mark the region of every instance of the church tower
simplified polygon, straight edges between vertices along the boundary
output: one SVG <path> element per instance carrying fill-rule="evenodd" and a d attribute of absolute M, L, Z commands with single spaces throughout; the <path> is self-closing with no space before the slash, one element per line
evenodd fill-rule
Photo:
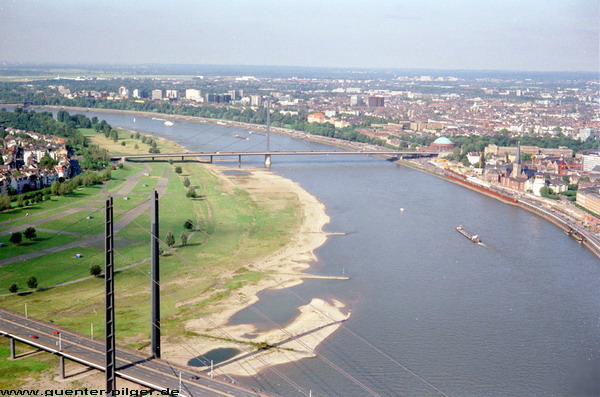
<path fill-rule="evenodd" d="M 515 160 L 513 164 L 511 175 L 512 178 L 516 178 L 520 176 L 523 171 L 521 160 L 520 145 L 520 140 L 517 144 L 517 152 Z"/>

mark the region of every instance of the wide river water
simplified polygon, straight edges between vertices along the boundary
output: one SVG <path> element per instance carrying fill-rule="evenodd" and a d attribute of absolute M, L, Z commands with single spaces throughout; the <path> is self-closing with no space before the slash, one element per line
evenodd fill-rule
<path fill-rule="evenodd" d="M 298 306 L 315 297 L 341 300 L 352 313 L 351 318 L 316 350 L 356 380 L 356 384 L 319 357 L 276 367 L 313 396 L 369 396 L 364 386 L 380 396 L 442 396 L 435 388 L 450 396 L 600 396 L 600 261 L 591 252 L 544 219 L 433 176 L 368 156 L 273 156 L 272 171 L 297 182 L 323 202 L 331 219 L 325 231 L 347 233 L 341 236 L 332 236 L 316 253 L 319 260 L 311 266 L 309 273 L 350 276 L 348 281 L 310 280 L 288 290 L 262 292 L 256 307 L 283 326 L 294 318 Z M 195 151 L 265 150 L 265 136 L 217 125 L 176 122 L 171 128 L 152 118 L 129 115 L 85 112 L 117 126 L 162 136 Z M 257 379 L 245 381 L 286 396 L 304 395 L 268 369 Z M 320 144 L 273 135 L 270 140 L 272 150 L 320 150 L 329 148 Z M 234 317 L 232 322 L 252 322 L 265 329 L 271 326 L 246 309 Z M 454 230 L 458 224 L 479 235 L 486 245 L 473 244 Z M 243 166 L 262 166 L 262 158 L 242 158 Z M 234 135 L 249 136 L 249 140 L 238 139 Z"/>

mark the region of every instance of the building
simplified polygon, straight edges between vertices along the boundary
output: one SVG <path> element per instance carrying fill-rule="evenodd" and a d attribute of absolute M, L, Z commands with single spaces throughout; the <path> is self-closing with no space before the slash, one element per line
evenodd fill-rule
<path fill-rule="evenodd" d="M 177 99 L 178 97 L 178 91 L 176 90 L 166 90 L 165 96 L 169 99 Z"/>
<path fill-rule="evenodd" d="M 350 98 L 350 105 L 353 106 L 364 106 L 364 101 L 361 96 L 357 95 L 352 95 Z"/>
<path fill-rule="evenodd" d="M 583 167 L 583 171 L 591 172 L 594 171 L 600 171 L 600 153 L 595 153 L 597 154 L 582 155 Z"/>
<path fill-rule="evenodd" d="M 121 98 L 129 98 L 129 90 L 125 87 L 123 86 L 119 88 L 118 93 Z"/>
<path fill-rule="evenodd" d="M 369 96 L 368 99 L 368 106 L 371 107 L 384 107 L 385 105 L 385 99 L 384 97 L 374 96 Z"/>
<path fill-rule="evenodd" d="M 163 99 L 162 90 L 158 89 L 154 89 L 156 90 L 152 90 L 151 98 L 154 100 L 161 100 Z"/>
<path fill-rule="evenodd" d="M 251 106 L 256 107 L 260 107 L 262 104 L 262 97 L 259 95 L 253 95 L 250 97 L 251 101 Z"/>
<path fill-rule="evenodd" d="M 317 123 L 321 124 L 326 122 L 326 117 L 323 113 L 319 112 L 315 113 L 313 113 L 308 115 L 307 119 L 308 123 Z"/>
<path fill-rule="evenodd" d="M 527 180 L 524 187 L 526 191 L 530 191 L 536 196 L 541 196 L 541 188 L 547 186 L 546 178 L 545 178 L 544 174 L 540 173 L 535 173 L 534 177 Z"/>
<path fill-rule="evenodd" d="M 578 139 L 583 141 L 588 139 L 590 137 L 594 137 L 595 139 L 598 135 L 596 131 L 592 128 L 588 127 L 585 128 L 583 128 L 579 129 L 578 134 Z"/>
<path fill-rule="evenodd" d="M 231 95 L 229 94 L 207 94 L 206 97 L 206 102 L 211 103 L 227 103 L 231 101 Z"/>
<path fill-rule="evenodd" d="M 576 203 L 580 205 L 590 211 L 596 214 L 600 215 L 600 189 L 596 187 L 592 187 L 578 190 L 576 198 Z"/>
<path fill-rule="evenodd" d="M 198 102 L 202 101 L 201 91 L 197 89 L 186 89 L 185 96 L 186 99 Z"/>
<path fill-rule="evenodd" d="M 450 152 L 454 149 L 455 145 L 449 138 L 445 137 L 439 137 L 427 147 L 427 151 L 428 150 L 439 152 Z"/>

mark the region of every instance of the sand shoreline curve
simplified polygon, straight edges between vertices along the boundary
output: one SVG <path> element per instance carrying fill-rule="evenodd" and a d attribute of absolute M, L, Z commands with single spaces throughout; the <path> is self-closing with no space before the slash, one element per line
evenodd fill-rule
<path fill-rule="evenodd" d="M 247 269 L 267 273 L 266 277 L 257 283 L 242 287 L 229 297 L 217 303 L 211 308 L 212 314 L 193 320 L 187 321 L 184 325 L 188 335 L 199 335 L 186 337 L 186 345 L 192 346 L 194 352 L 202 356 L 216 349 L 236 349 L 241 352 L 226 362 L 218 364 L 218 370 L 230 375 L 253 376 L 266 367 L 315 356 L 315 348 L 337 329 L 351 314 L 343 310 L 346 305 L 336 300 L 329 302 L 316 298 L 308 302 L 298 301 L 299 314 L 288 324 L 271 323 L 267 330 L 258 333 L 253 324 L 229 325 L 229 320 L 233 315 L 257 302 L 259 292 L 268 289 L 283 289 L 302 283 L 305 277 L 313 277 L 303 273 L 316 258 L 314 251 L 326 242 L 328 235 L 323 229 L 330 219 L 326 212 L 324 204 L 294 181 L 284 178 L 264 169 L 244 169 L 250 173 L 244 179 L 244 185 L 250 192 L 254 189 L 282 189 L 295 194 L 300 204 L 303 220 L 291 241 L 280 249 L 266 256 L 244 264 Z M 190 352 L 178 343 L 163 343 L 163 354 L 167 359 L 182 365 L 188 365 L 191 359 Z M 207 166 L 223 180 L 233 183 L 222 173 L 229 168 L 213 165 Z M 268 348 L 258 349 L 259 343 Z M 208 365 L 200 368 L 208 370 Z"/>

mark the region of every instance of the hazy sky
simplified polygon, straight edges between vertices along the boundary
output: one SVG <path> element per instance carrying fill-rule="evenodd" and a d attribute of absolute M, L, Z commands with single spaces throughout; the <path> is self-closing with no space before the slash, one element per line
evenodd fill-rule
<path fill-rule="evenodd" d="M 55 0 L 0 0 L 0 62 L 127 63 L 162 63 L 368 67 L 566 71 L 600 71 L 600 1 L 596 0 L 256 0 Z"/>

